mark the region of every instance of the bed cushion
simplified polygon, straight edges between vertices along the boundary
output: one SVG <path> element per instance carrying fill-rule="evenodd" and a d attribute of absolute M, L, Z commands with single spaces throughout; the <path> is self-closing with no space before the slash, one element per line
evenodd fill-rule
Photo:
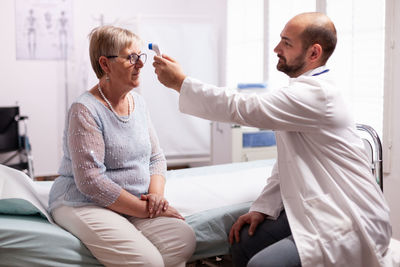
<path fill-rule="evenodd" d="M 28 201 L 26 200 L 13 198 L 11 199 L 1 199 L 0 202 L 0 214 L 19 215 L 31 215 L 40 214 L 40 211 L 33 205 Z"/>
<path fill-rule="evenodd" d="M 24 215 L 0 215 L 0 266 L 19 266 L 23 267 L 27 266 L 70 267 L 76 266 L 89 267 L 102 266 L 92 255 L 79 239 L 56 225 L 52 224 L 42 216 L 32 215 L 28 216 Z"/>
<path fill-rule="evenodd" d="M 47 211 L 47 206 L 49 189 L 50 184 L 44 187 L 32 181 L 25 173 L 0 164 L 0 213 L 18 215 L 26 215 L 39 213 L 52 223 L 54 223 Z M 27 201 L 30 205 L 26 203 Z"/>

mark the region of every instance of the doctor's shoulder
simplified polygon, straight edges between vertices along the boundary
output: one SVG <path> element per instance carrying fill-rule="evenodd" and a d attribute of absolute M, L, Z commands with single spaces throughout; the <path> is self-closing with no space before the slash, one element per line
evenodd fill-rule
<path fill-rule="evenodd" d="M 280 88 L 279 92 L 283 93 L 289 97 L 302 102 L 316 102 L 325 101 L 330 93 L 332 87 L 327 84 L 308 76 L 301 76 L 301 77 L 290 79 L 289 85 L 284 87 Z"/>

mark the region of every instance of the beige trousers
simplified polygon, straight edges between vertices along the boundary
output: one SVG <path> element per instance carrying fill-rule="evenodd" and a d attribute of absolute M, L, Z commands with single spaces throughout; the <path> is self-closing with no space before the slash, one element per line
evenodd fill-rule
<path fill-rule="evenodd" d="M 158 267 L 166 266 L 177 267 L 184 267 L 186 262 L 191 256 L 195 249 L 196 243 L 194 232 L 190 226 L 182 220 L 168 217 L 159 217 L 152 219 L 143 219 L 132 217 L 125 218 L 119 214 L 108 209 L 96 206 L 73 207 L 65 206 L 61 206 L 52 211 L 52 215 L 56 223 L 80 239 L 98 260 L 101 263 L 106 266 L 135 266 Z"/>

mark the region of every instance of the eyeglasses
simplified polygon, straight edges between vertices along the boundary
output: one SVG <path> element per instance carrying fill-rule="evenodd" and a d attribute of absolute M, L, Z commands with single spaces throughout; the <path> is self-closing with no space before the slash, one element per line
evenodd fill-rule
<path fill-rule="evenodd" d="M 147 54 L 143 53 L 139 54 L 139 55 L 135 53 L 129 55 L 125 58 L 126 57 L 121 57 L 131 61 L 129 62 L 133 65 L 137 64 L 138 61 L 141 60 L 142 64 L 146 64 L 145 63 L 147 59 Z M 107 56 L 107 58 L 116 58 L 120 56 Z"/>

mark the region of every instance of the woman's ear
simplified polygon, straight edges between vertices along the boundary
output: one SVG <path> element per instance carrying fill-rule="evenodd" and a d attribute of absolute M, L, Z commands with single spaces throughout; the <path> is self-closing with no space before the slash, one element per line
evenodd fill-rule
<path fill-rule="evenodd" d="M 322 56 L 323 51 L 321 45 L 319 44 L 313 44 L 310 48 L 310 57 L 309 57 L 311 61 L 319 61 Z"/>
<path fill-rule="evenodd" d="M 98 60 L 100 65 L 102 69 L 105 73 L 109 73 L 110 71 L 108 63 L 109 64 L 108 58 L 104 56 L 100 56 L 99 60 Z"/>

